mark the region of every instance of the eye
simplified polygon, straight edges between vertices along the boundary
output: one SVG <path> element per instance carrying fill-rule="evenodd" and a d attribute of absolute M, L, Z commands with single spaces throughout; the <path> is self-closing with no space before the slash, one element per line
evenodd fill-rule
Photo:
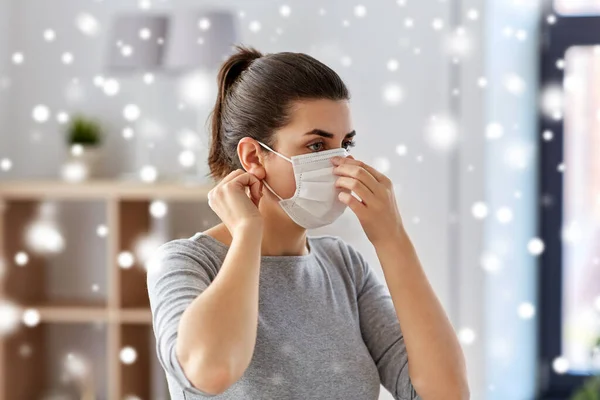
<path fill-rule="evenodd" d="M 348 150 L 353 147 L 356 146 L 356 142 L 355 140 L 352 140 L 345 142 L 345 148 Z"/>
<path fill-rule="evenodd" d="M 319 141 L 321 142 L 316 142 L 309 145 L 306 147 L 316 152 L 323 150 L 322 145 L 323 147 L 324 143 L 325 142 Z M 357 145 L 355 140 L 345 141 L 343 147 L 348 150 L 353 147 Z M 312 146 L 314 146 L 321 146 L 321 147 L 316 148 Z"/>
<path fill-rule="evenodd" d="M 320 151 L 321 149 L 322 148 L 316 149 L 311 146 L 316 146 L 321 145 L 321 147 L 324 143 L 322 141 L 320 142 L 316 142 L 311 144 L 307 146 L 306 147 L 316 152 Z"/>

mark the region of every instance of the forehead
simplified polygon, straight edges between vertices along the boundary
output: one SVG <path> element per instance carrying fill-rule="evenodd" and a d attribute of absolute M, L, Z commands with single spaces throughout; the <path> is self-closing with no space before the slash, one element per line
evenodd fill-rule
<path fill-rule="evenodd" d="M 295 102 L 293 108 L 291 121 L 287 127 L 302 134 L 316 128 L 331 132 L 337 135 L 343 136 L 352 130 L 349 102 L 345 100 L 336 101 L 324 99 L 318 100 L 311 100 Z"/>

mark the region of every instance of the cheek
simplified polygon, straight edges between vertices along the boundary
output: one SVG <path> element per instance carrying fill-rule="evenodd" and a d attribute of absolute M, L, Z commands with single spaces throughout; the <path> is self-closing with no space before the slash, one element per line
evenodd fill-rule
<path fill-rule="evenodd" d="M 292 164 L 285 160 L 281 159 L 282 162 L 273 163 L 270 167 L 267 178 L 268 182 L 276 193 L 284 199 L 289 199 L 294 195 L 296 188 L 294 173 Z"/>

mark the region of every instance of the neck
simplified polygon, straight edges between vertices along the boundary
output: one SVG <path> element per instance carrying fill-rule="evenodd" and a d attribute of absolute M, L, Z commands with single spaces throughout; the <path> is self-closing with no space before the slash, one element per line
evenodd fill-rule
<path fill-rule="evenodd" d="M 282 256 L 305 255 L 309 252 L 306 236 L 306 229 L 295 224 L 285 213 L 280 207 L 276 201 L 260 201 L 259 209 L 264 219 L 263 237 L 261 251 L 262 256 Z"/>

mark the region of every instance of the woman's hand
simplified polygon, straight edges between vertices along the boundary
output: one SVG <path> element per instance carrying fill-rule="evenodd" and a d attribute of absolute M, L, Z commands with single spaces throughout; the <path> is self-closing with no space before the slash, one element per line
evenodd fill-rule
<path fill-rule="evenodd" d="M 259 203 L 262 196 L 262 182 L 256 176 L 241 169 L 238 169 L 230 173 L 208 192 L 208 203 L 211 208 L 220 218 L 227 227 L 233 238 L 238 229 L 251 224 L 256 227 L 262 227 L 263 219 L 258 209 Z"/>
<path fill-rule="evenodd" d="M 357 216 L 369 240 L 374 244 L 379 243 L 387 239 L 405 234 L 403 223 L 397 207 L 392 183 L 390 179 L 372 167 L 361 161 L 355 159 L 351 156 L 345 157 L 335 157 L 331 160 L 334 167 L 333 174 L 340 176 L 336 182 L 336 187 L 347 189 L 359 196 L 362 202 L 346 191 L 339 193 L 339 200 L 346 204 Z"/>

